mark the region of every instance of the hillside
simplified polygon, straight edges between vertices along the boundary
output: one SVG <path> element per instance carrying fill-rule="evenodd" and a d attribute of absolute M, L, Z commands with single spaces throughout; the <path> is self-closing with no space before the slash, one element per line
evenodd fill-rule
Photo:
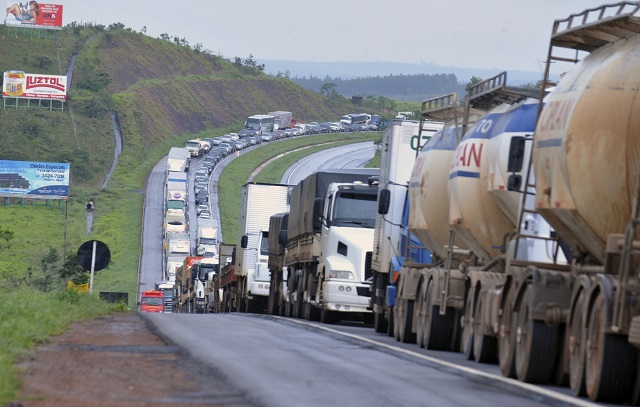
<path fill-rule="evenodd" d="M 272 110 L 291 110 L 301 120 L 333 120 L 351 109 L 345 99 L 329 99 L 298 86 L 283 78 L 274 78 L 250 67 L 237 65 L 221 57 L 203 53 L 165 40 L 152 38 L 117 26 L 106 30 L 102 27 L 65 27 L 57 36 L 57 40 L 25 37 L 20 34 L 0 38 L 0 69 L 59 75 L 64 75 L 72 53 L 79 52 L 68 101 L 63 112 L 38 109 L 2 109 L 0 119 L 4 124 L 0 130 L 3 159 L 50 161 L 71 161 L 76 182 L 89 187 L 97 186 L 111 163 L 114 148 L 109 112 L 113 109 L 117 112 L 124 135 L 124 148 L 136 158 L 159 143 L 178 137 L 177 146 L 188 135 L 241 124 L 247 116 Z"/>
<path fill-rule="evenodd" d="M 247 116 L 272 110 L 291 110 L 299 120 L 334 120 L 353 108 L 345 98 L 325 97 L 300 87 L 285 78 L 274 78 L 243 62 L 237 63 L 162 39 L 157 40 L 115 25 L 108 28 L 88 26 L 68 26 L 56 34 L 57 38 L 40 38 L 27 32 L 0 36 L 0 67 L 2 71 L 17 70 L 33 73 L 64 75 L 73 55 L 77 56 L 73 78 L 64 109 L 51 111 L 22 103 L 0 110 L 0 159 L 35 161 L 71 162 L 71 184 L 68 206 L 59 201 L 50 206 L 14 203 L 10 206 L 0 197 L 0 290 L 26 284 L 51 289 L 47 275 L 60 267 L 58 261 L 51 268 L 47 262 L 52 249 L 60 256 L 73 255 L 84 241 L 92 238 L 108 243 L 112 253 L 110 267 L 96 275 L 96 290 L 133 292 L 140 249 L 140 228 L 147 174 L 172 146 L 183 145 L 184 140 L 196 136 L 219 135 L 239 129 Z M 99 187 L 113 161 L 115 143 L 111 118 L 112 112 L 116 112 L 123 139 L 123 150 L 112 178 L 106 188 Z M 87 234 L 84 205 L 90 199 L 96 203 L 92 230 Z M 15 234 L 8 249 L 1 238 L 3 229 Z"/>

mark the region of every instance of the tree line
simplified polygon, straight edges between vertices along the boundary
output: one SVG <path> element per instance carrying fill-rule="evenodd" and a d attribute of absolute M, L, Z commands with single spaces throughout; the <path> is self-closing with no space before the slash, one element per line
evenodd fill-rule
<path fill-rule="evenodd" d="M 383 97 L 403 101 L 421 102 L 426 99 L 450 93 L 464 94 L 466 84 L 459 82 L 455 74 L 436 74 L 430 75 L 426 74 L 404 75 L 373 76 L 360 78 L 348 79 L 327 76 L 323 79 L 312 75 L 300 77 L 290 77 L 289 72 L 276 75 L 287 77 L 295 83 L 303 87 L 322 94 L 330 93 L 334 91 L 344 97 L 359 96 L 365 97 L 370 96 Z"/>

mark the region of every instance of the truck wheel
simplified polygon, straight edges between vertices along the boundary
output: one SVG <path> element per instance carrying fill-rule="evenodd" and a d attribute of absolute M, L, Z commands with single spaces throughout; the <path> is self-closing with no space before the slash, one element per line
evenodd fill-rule
<path fill-rule="evenodd" d="M 465 302 L 464 311 L 464 316 L 462 322 L 462 352 L 469 361 L 474 358 L 473 349 L 473 315 L 475 297 L 474 290 L 468 289 Z"/>
<path fill-rule="evenodd" d="M 293 307 L 293 313 L 292 317 L 297 318 L 302 318 L 303 296 L 303 279 L 298 278 L 297 284 L 297 288 L 295 294 L 295 301 Z"/>
<path fill-rule="evenodd" d="M 569 356 L 570 378 L 570 387 L 576 396 L 582 396 L 586 395 L 585 382 L 584 384 L 586 350 L 585 335 L 586 328 L 584 321 L 587 304 L 586 300 L 587 296 L 586 290 L 581 290 L 577 297 L 573 308 L 570 313 L 569 322 L 567 328 L 569 335 L 570 351 Z"/>
<path fill-rule="evenodd" d="M 473 345 L 475 360 L 480 363 L 492 363 L 497 362 L 497 338 L 493 336 L 485 334 L 485 324 L 483 315 L 486 299 L 486 291 L 484 296 L 481 292 L 480 294 L 477 303 L 473 327 L 473 337 L 474 343 Z"/>
<path fill-rule="evenodd" d="M 387 336 L 389 337 L 393 337 L 394 335 L 394 323 L 395 325 L 394 318 L 394 307 L 389 307 L 387 310 L 388 319 L 387 324 Z"/>
<path fill-rule="evenodd" d="M 380 333 L 386 333 L 388 329 L 388 322 L 382 313 L 380 313 L 374 312 L 374 314 L 373 323 L 375 332 Z"/>
<path fill-rule="evenodd" d="M 548 325 L 543 321 L 532 319 L 529 303 L 533 292 L 533 288 L 530 284 L 524 287 L 525 291 L 520 303 L 518 314 L 516 356 L 516 368 L 517 376 L 520 381 L 532 383 L 547 383 L 552 378 L 556 360 L 556 351 L 557 347 L 558 331 L 557 327 Z"/>
<path fill-rule="evenodd" d="M 311 302 L 312 298 L 311 297 L 311 293 L 310 288 L 313 284 L 313 275 L 309 275 L 307 282 L 307 290 L 305 290 L 304 300 L 305 300 L 304 304 L 305 310 L 305 319 L 312 321 L 318 321 L 320 318 L 319 311 Z"/>
<path fill-rule="evenodd" d="M 632 378 L 635 368 L 635 350 L 629 342 L 626 335 L 611 334 L 607 332 L 608 308 L 605 303 L 607 300 L 602 292 L 599 292 L 592 305 L 588 322 L 587 339 L 589 346 L 585 362 L 585 377 L 586 391 L 589 398 L 595 401 L 607 401 L 617 403 L 627 400 L 631 394 Z"/>
<path fill-rule="evenodd" d="M 504 377 L 516 378 L 515 361 L 515 357 L 517 313 L 513 308 L 513 298 L 517 292 L 512 286 L 509 290 L 501 318 L 499 332 L 499 341 L 498 346 L 500 370 Z"/>
<path fill-rule="evenodd" d="M 439 306 L 433 305 L 434 287 L 433 280 L 429 280 L 425 291 L 420 293 L 421 301 L 418 305 L 420 312 L 420 317 L 418 320 L 419 326 L 417 331 L 422 334 L 422 338 L 418 337 L 417 339 L 424 348 L 434 350 L 445 350 L 449 349 L 453 324 L 453 313 L 451 309 L 447 309 L 445 315 L 440 315 Z"/>
<path fill-rule="evenodd" d="M 412 324 L 414 308 L 414 300 L 399 299 L 396 303 L 396 323 L 397 321 L 396 339 L 403 343 L 416 343 L 416 334 L 412 332 Z"/>

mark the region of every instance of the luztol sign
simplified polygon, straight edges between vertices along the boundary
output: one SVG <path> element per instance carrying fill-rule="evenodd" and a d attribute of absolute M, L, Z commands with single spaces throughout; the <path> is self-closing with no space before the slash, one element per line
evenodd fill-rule
<path fill-rule="evenodd" d="M 2 97 L 23 98 L 48 99 L 66 100 L 67 88 L 67 77 L 63 76 L 34 74 L 30 74 L 20 71 L 9 71 L 4 73 L 2 91 Z"/>

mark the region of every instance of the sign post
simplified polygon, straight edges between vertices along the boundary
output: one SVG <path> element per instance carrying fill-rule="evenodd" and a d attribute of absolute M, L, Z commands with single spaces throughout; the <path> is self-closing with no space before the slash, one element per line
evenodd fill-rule
<path fill-rule="evenodd" d="M 106 244 L 100 241 L 95 240 L 91 240 L 82 244 L 78 250 L 77 256 L 78 262 L 84 269 L 90 271 L 90 280 L 89 293 L 92 294 L 94 276 L 95 272 L 103 269 L 109 264 L 110 258 L 110 252 Z"/>

